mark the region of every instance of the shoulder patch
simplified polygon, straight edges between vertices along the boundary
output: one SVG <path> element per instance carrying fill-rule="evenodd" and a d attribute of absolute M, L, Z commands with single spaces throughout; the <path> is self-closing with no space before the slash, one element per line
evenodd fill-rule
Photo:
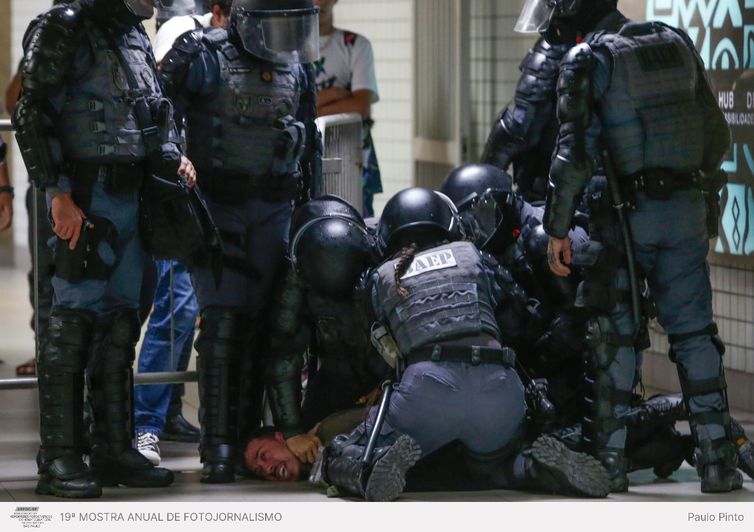
<path fill-rule="evenodd" d="M 344 34 L 343 38 L 344 40 L 344 44 L 352 46 L 354 45 L 357 39 L 358 35 L 355 33 L 346 31 Z"/>
<path fill-rule="evenodd" d="M 428 253 L 417 255 L 406 272 L 401 279 L 407 279 L 425 273 L 449 268 L 456 267 L 457 263 L 453 251 L 449 247 L 444 249 L 434 250 Z"/>

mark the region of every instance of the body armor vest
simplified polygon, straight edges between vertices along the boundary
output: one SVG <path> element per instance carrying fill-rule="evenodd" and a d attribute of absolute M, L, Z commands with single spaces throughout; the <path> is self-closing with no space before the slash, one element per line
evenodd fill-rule
<path fill-rule="evenodd" d="M 491 282 L 483 266 L 481 255 L 471 242 L 453 242 L 419 252 L 415 256 L 411 266 L 401 279 L 401 286 L 409 291 L 406 297 L 400 296 L 395 279 L 395 272 L 399 259 L 390 260 L 382 264 L 377 270 L 375 290 L 377 312 L 387 323 L 402 353 L 407 354 L 422 346 L 463 337 L 472 337 L 487 333 L 499 339 L 500 335 L 495 316 L 495 307 Z"/>
<path fill-rule="evenodd" d="M 613 57 L 613 70 L 608 89 L 598 104 L 599 114 L 604 126 L 604 133 L 619 175 L 631 175 L 646 169 L 661 168 L 676 172 L 692 172 L 701 167 L 704 150 L 704 126 L 701 105 L 696 96 L 698 74 L 695 56 L 679 34 L 659 23 L 628 23 L 617 33 L 597 34 L 595 39 L 588 40 L 594 48 L 605 46 Z"/>
<path fill-rule="evenodd" d="M 216 52 L 220 68 L 220 83 L 217 91 L 211 96 L 195 98 L 186 114 L 187 152 L 196 167 L 208 170 L 259 176 L 285 176 L 297 173 L 299 160 L 305 147 L 305 125 L 294 118 L 298 110 L 302 86 L 303 72 L 300 65 L 282 65 L 266 62 L 238 50 L 228 39 L 227 30 L 216 29 L 203 33 L 203 44 Z"/>
<path fill-rule="evenodd" d="M 68 79 L 65 88 L 65 100 L 55 124 L 56 136 L 60 140 L 65 159 L 96 161 L 106 163 L 133 163 L 145 158 L 147 153 L 135 111 L 134 96 L 144 96 L 150 104 L 162 96 L 157 79 L 149 41 L 138 27 L 114 37 L 139 84 L 140 94 L 132 94 L 127 80 L 117 56 L 111 49 L 107 39 L 90 19 L 84 18 L 87 40 L 93 56 L 93 65 L 82 78 Z"/>

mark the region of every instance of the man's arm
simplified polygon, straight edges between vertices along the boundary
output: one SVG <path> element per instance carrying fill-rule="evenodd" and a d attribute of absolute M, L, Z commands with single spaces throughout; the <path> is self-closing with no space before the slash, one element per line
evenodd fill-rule
<path fill-rule="evenodd" d="M 324 89 L 317 94 L 322 96 L 318 103 L 317 110 L 318 116 L 324 116 L 343 113 L 359 113 L 364 120 L 370 118 L 371 104 L 375 94 L 370 90 L 365 89 L 355 91 L 351 93 L 342 89 Z M 346 91 L 342 98 L 337 99 L 337 94 L 341 91 Z M 326 91 L 334 91 L 330 95 Z M 330 99 L 329 103 L 324 103 Z"/>
<path fill-rule="evenodd" d="M 31 181 L 41 189 L 58 186 L 62 158 L 59 141 L 49 134 L 52 126 L 52 119 L 49 115 L 49 99 L 61 89 L 68 71 L 72 66 L 79 43 L 78 37 L 82 30 L 81 9 L 77 4 L 56 6 L 32 22 L 24 39 L 25 56 L 21 66 L 22 94 L 15 107 L 12 119 L 16 132 L 16 138 Z"/>
<path fill-rule="evenodd" d="M 571 49 L 566 56 L 561 66 L 557 87 L 558 100 L 557 112 L 560 125 L 559 134 L 550 171 L 550 180 L 544 222 L 546 232 L 555 239 L 565 239 L 571 226 L 574 213 L 584 186 L 592 176 L 597 163 L 597 151 L 596 140 L 599 134 L 599 122 L 594 115 L 594 96 L 592 92 L 592 84 L 596 61 L 591 45 L 583 43 Z"/>
<path fill-rule="evenodd" d="M 568 50 L 568 45 L 551 45 L 545 38 L 540 38 L 521 63 L 520 68 L 522 74 L 519 80 L 513 102 L 497 116 L 489 134 L 482 157 L 482 162 L 507 169 L 513 159 L 520 156 L 538 145 L 545 127 L 549 122 L 554 109 L 554 95 L 561 61 Z"/>
<path fill-rule="evenodd" d="M 167 52 L 160 63 L 159 78 L 161 87 L 166 96 L 178 104 L 182 98 L 195 95 L 208 94 L 214 91 L 219 81 L 219 67 L 215 53 L 202 42 L 202 31 L 193 30 L 183 34 L 176 39 L 171 50 Z"/>

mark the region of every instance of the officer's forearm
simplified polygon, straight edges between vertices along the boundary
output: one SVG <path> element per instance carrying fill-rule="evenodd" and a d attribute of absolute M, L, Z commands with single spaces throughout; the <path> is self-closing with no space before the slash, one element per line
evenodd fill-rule
<path fill-rule="evenodd" d="M 48 133 L 50 129 L 47 123 L 47 118 L 40 110 L 39 105 L 24 95 L 16 106 L 13 117 L 13 121 L 16 131 L 15 136 L 19 147 L 31 182 L 41 189 L 57 185 L 59 170 L 59 161 L 55 160 L 50 144 L 53 140 L 49 138 Z"/>

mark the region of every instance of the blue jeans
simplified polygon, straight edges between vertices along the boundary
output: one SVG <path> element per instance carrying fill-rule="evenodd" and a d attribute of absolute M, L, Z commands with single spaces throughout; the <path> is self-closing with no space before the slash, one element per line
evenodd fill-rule
<path fill-rule="evenodd" d="M 157 284 L 154 300 L 154 309 L 150 317 L 138 361 L 138 372 L 184 371 L 187 367 L 191 354 L 195 323 L 198 312 L 198 307 L 188 270 L 182 264 L 172 261 L 157 261 Z M 136 430 L 160 434 L 164 426 L 173 394 L 180 398 L 182 385 L 159 384 L 137 386 L 134 393 Z M 175 359 L 171 361 L 170 349 L 171 335 L 171 313 L 174 326 L 173 345 Z M 171 276 L 170 271 L 171 265 L 173 272 L 173 304 L 171 312 L 170 295 Z M 178 388 L 174 394 L 173 388 Z"/>

